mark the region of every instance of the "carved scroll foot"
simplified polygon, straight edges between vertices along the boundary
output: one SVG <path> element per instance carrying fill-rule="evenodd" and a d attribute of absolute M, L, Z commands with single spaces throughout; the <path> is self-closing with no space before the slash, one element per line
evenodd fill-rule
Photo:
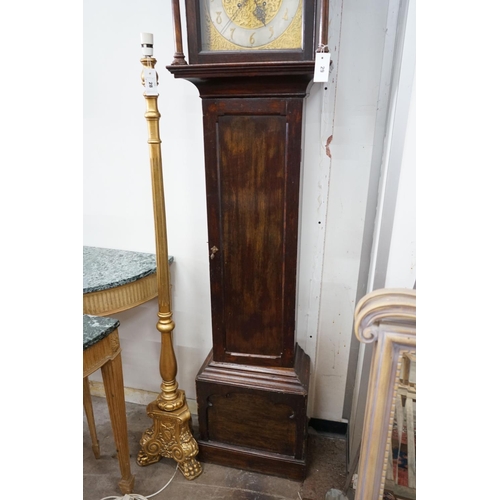
<path fill-rule="evenodd" d="M 162 457 L 173 458 L 178 464 L 180 470 L 186 479 L 191 480 L 199 476 L 202 472 L 201 464 L 195 458 L 199 452 L 198 445 L 191 432 L 190 425 L 191 415 L 186 403 L 182 408 L 167 412 L 160 408 L 156 400 L 148 405 L 147 410 L 148 416 L 153 419 L 153 426 L 145 431 L 140 442 L 141 448 L 137 458 L 138 465 L 145 466 L 158 462 Z"/>

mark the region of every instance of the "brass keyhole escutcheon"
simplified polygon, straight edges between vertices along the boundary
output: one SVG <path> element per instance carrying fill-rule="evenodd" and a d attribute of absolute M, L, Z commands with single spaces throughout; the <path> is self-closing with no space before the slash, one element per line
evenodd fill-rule
<path fill-rule="evenodd" d="M 210 248 L 211 252 L 210 259 L 213 260 L 215 256 L 215 254 L 218 250 L 219 249 L 215 246 L 214 246 Z"/>

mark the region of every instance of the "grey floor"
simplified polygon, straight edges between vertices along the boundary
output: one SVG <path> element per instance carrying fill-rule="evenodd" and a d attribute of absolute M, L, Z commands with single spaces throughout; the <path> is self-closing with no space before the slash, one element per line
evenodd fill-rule
<path fill-rule="evenodd" d="M 127 418 L 132 472 L 135 476 L 135 484 L 134 493 L 160 500 L 324 500 L 326 492 L 332 488 L 340 489 L 344 486 L 346 475 L 346 441 L 344 436 L 320 433 L 310 429 L 308 444 L 308 473 L 304 482 L 300 482 L 206 463 L 202 463 L 203 472 L 196 480 L 188 481 L 176 468 L 176 462 L 172 459 L 162 458 L 158 463 L 143 467 L 137 465 L 135 459 L 140 449 L 139 443 L 144 431 L 151 426 L 152 420 L 146 415 L 146 406 L 127 403 Z M 117 485 L 120 478 L 119 469 L 106 401 L 104 398 L 93 396 L 92 399 L 101 454 L 100 459 L 95 459 L 91 447 L 91 441 L 85 416 L 83 411 L 83 500 L 100 500 L 106 497 L 123 497 Z M 193 416 L 193 431 L 196 438 L 197 425 L 196 416 Z M 172 477 L 172 481 L 167 488 L 154 496 Z"/>
<path fill-rule="evenodd" d="M 203 473 L 193 481 L 188 481 L 176 468 L 176 462 L 172 459 L 163 458 L 157 463 L 142 468 L 134 461 L 140 449 L 139 443 L 144 431 L 151 426 L 152 421 L 147 415 L 145 406 L 127 402 L 127 419 L 132 472 L 135 476 L 134 493 L 160 500 L 324 500 L 326 492 L 332 488 L 343 488 L 346 476 L 346 442 L 344 436 L 318 433 L 311 428 L 308 441 L 308 470 L 306 479 L 302 482 L 240 470 L 208 463 L 202 463 Z M 83 500 L 100 500 L 107 497 L 122 497 L 118 484 L 120 476 L 106 400 L 100 397 L 92 396 L 92 400 L 101 454 L 97 460 L 92 452 L 91 442 L 86 419 L 83 411 Z M 196 438 L 197 425 L 196 416 L 193 415 L 193 431 Z M 173 479 L 167 488 L 155 495 L 158 491 L 162 489 L 173 475 Z"/>

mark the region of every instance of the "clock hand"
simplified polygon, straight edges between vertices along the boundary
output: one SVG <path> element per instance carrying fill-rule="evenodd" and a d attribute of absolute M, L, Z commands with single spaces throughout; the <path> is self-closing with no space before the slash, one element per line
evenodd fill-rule
<path fill-rule="evenodd" d="M 224 32 L 227 28 L 232 22 L 235 18 L 241 11 L 242 8 L 247 4 L 248 0 L 243 0 L 239 3 L 238 4 L 238 9 L 233 15 L 227 22 L 224 27 L 220 30 L 219 30 L 222 35 Z"/>
<path fill-rule="evenodd" d="M 253 12 L 254 16 L 261 22 L 262 22 L 264 26 L 266 25 L 265 18 L 265 8 L 266 4 L 265 0 L 262 4 L 258 4 L 257 0 L 253 0 L 256 6 L 255 10 Z"/>

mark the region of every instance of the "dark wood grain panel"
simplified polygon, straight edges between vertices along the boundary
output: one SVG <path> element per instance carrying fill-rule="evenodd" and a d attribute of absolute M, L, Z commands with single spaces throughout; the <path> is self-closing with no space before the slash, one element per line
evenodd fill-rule
<path fill-rule="evenodd" d="M 292 367 L 295 341 L 295 301 L 299 190 L 301 151 L 302 98 L 278 99 L 231 99 L 204 99 L 205 156 L 206 168 L 209 248 L 218 248 L 210 262 L 212 317 L 215 361 Z"/>
<path fill-rule="evenodd" d="M 225 466 L 277 476 L 298 481 L 304 481 L 307 474 L 307 466 L 305 458 L 300 459 L 296 459 L 287 455 L 276 454 L 250 448 L 244 448 L 217 442 L 200 440 L 198 440 L 199 450 L 198 458 L 202 461 L 210 462 Z"/>
<path fill-rule="evenodd" d="M 229 392 L 223 395 L 214 395 L 209 398 L 208 418 L 209 440 L 287 455 L 294 455 L 296 448 L 296 415 L 292 407 L 287 404 L 273 403 L 270 398 L 255 394 Z"/>
<path fill-rule="evenodd" d="M 215 362 L 211 352 L 196 377 L 196 389 L 198 406 L 200 459 L 234 467 L 303 480 L 306 472 L 307 431 L 308 427 L 307 411 L 310 359 L 297 344 L 294 368 L 263 367 Z"/>
<path fill-rule="evenodd" d="M 262 116 L 226 115 L 219 118 L 218 129 L 219 176 L 222 238 L 221 257 L 224 262 L 223 284 L 225 336 L 226 351 L 280 357 L 282 350 L 283 308 L 283 276 L 284 211 L 283 206 L 285 193 L 284 178 L 286 151 L 286 116 Z"/>
<path fill-rule="evenodd" d="M 285 454 L 296 459 L 304 459 L 307 434 L 307 406 L 310 371 L 310 359 L 297 344 L 296 348 L 294 368 L 272 368 L 215 362 L 211 351 L 196 378 L 196 384 L 200 437 L 207 442 L 228 444 L 277 453 L 281 450 L 288 449 Z M 280 445 L 272 441 L 271 433 L 276 433 L 279 437 L 278 442 L 286 441 Z M 261 444 L 257 449 L 252 440 L 257 444 L 270 440 L 272 444 Z"/>

